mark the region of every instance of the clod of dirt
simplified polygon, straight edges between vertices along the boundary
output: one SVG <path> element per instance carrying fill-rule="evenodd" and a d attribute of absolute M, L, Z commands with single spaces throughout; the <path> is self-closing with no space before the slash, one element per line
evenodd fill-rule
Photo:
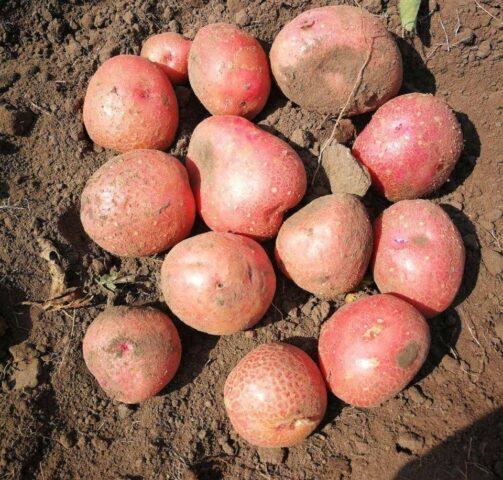
<path fill-rule="evenodd" d="M 117 413 L 120 419 L 124 419 L 131 415 L 133 413 L 133 409 L 128 406 L 129 405 L 123 404 L 119 404 L 117 407 Z"/>
<path fill-rule="evenodd" d="M 293 133 L 291 137 L 291 141 L 297 145 L 302 148 L 307 148 L 310 146 L 311 142 L 311 138 L 308 132 L 302 129 L 298 128 Z"/>
<path fill-rule="evenodd" d="M 348 193 L 357 195 L 363 197 L 367 192 L 371 184 L 371 178 L 366 168 L 355 159 L 348 148 L 340 144 L 336 143 L 328 146 L 323 152 L 321 159 L 321 167 L 329 181 L 332 193 Z"/>
<path fill-rule="evenodd" d="M 24 342 L 14 345 L 9 348 L 9 352 L 12 356 L 13 363 L 17 363 L 24 362 L 33 358 L 39 354 L 34 347 L 26 341 Z"/>
<path fill-rule="evenodd" d="M 75 440 L 74 436 L 68 433 L 62 433 L 58 439 L 58 441 L 65 449 L 69 449 L 73 447 L 75 444 Z"/>
<path fill-rule="evenodd" d="M 0 105 L 0 132 L 7 135 L 22 136 L 28 134 L 35 120 L 35 115 L 31 111 L 23 109 L 17 109 L 9 104 Z"/>
<path fill-rule="evenodd" d="M 420 405 L 424 403 L 428 398 L 424 394 L 419 387 L 414 386 L 410 388 L 407 392 L 408 397 L 411 401 Z"/>
<path fill-rule="evenodd" d="M 249 24 L 251 19 L 249 15 L 247 14 L 245 10 L 241 10 L 235 14 L 235 22 L 238 26 L 243 27 Z"/>
<path fill-rule="evenodd" d="M 351 119 L 340 119 L 338 124 L 336 130 L 334 137 L 335 141 L 341 144 L 345 145 L 349 143 L 356 135 L 356 130 L 354 125 Z"/>
<path fill-rule="evenodd" d="M 31 358 L 17 364 L 14 372 L 11 378 L 15 381 L 14 390 L 21 390 L 27 388 L 36 388 L 38 384 L 38 378 L 40 374 L 41 370 L 40 360 L 37 358 Z"/>
<path fill-rule="evenodd" d="M 370 11 L 371 13 L 376 14 L 380 14 L 382 10 L 382 4 L 381 0 L 365 0 L 361 3 L 362 7 Z"/>
<path fill-rule="evenodd" d="M 276 465 L 284 462 L 285 460 L 287 451 L 283 448 L 258 448 L 257 451 L 261 463 L 264 463 Z"/>
<path fill-rule="evenodd" d="M 420 452 L 423 447 L 424 443 L 424 439 L 418 435 L 413 433 L 407 432 L 399 435 L 397 439 L 397 449 L 405 452 L 409 452 L 413 454 Z"/>
<path fill-rule="evenodd" d="M 484 264 L 489 272 L 490 273 L 495 276 L 500 275 L 503 271 L 503 255 L 496 251 L 489 248 L 482 248 L 482 257 Z"/>
<path fill-rule="evenodd" d="M 467 45 L 472 45 L 475 39 L 475 35 L 473 31 L 470 29 L 465 29 L 458 33 L 456 37 L 456 41 L 458 44 Z"/>
<path fill-rule="evenodd" d="M 481 42 L 477 50 L 476 55 L 477 59 L 482 59 L 486 58 L 490 55 L 492 48 L 491 42 L 488 40 L 484 40 L 486 41 Z"/>

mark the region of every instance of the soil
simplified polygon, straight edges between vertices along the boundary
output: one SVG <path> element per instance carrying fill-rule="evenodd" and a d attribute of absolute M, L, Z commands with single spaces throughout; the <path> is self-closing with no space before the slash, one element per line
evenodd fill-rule
<path fill-rule="evenodd" d="M 503 8 L 498 0 L 431 0 L 422 2 L 417 36 L 403 38 L 395 0 L 362 0 L 358 2 L 382 17 L 396 37 L 404 58 L 405 76 L 402 92 L 431 92 L 445 99 L 455 110 L 463 128 L 466 148 L 450 180 L 431 199 L 442 204 L 459 228 L 467 248 L 467 263 L 462 289 L 452 308 L 430 322 L 433 344 L 427 362 L 409 388 L 380 407 L 364 411 L 350 407 L 330 396 L 327 415 L 316 432 L 297 448 L 274 450 L 256 449 L 238 438 L 225 417 L 222 394 L 225 377 L 242 356 L 261 343 L 282 339 L 301 347 L 316 359 L 316 341 L 321 325 L 344 300 L 326 303 L 302 291 L 280 275 L 273 307 L 253 331 L 217 338 L 193 331 L 176 320 L 183 344 L 182 367 L 163 393 L 133 408 L 110 401 L 87 370 L 82 359 L 81 340 L 88 325 L 106 305 L 153 305 L 166 311 L 157 286 L 162 255 L 141 259 L 119 259 L 101 250 L 84 235 L 78 218 L 79 196 L 88 177 L 114 153 L 91 144 L 81 121 L 82 100 L 90 77 L 100 63 L 116 53 L 138 53 L 143 39 L 155 32 L 174 29 L 192 38 L 200 26 L 215 21 L 234 22 L 260 39 L 267 50 L 281 26 L 307 8 L 330 3 L 325 1 L 265 0 L 149 0 L 123 1 L 3 0 L 0 9 L 0 479 L 356 479 L 503 479 L 503 406 L 502 223 L 503 21 Z M 256 119 L 261 126 L 289 141 L 298 150 L 312 178 L 320 146 L 331 133 L 335 120 L 301 110 L 274 89 L 265 110 Z M 183 159 L 193 127 L 208 115 L 187 88 L 178 87 L 182 119 L 176 142 L 169 152 Z M 63 299 L 39 305 L 50 296 L 52 270 L 65 271 Z M 310 189 L 303 203 L 329 191 L 321 175 Z M 370 193 L 364 199 L 373 217 L 387 204 Z M 376 291 L 370 278 L 354 296 Z M 41 239 L 50 240 L 53 250 L 40 256 Z M 369 115 L 354 120 L 358 130 L 368 121 Z"/>

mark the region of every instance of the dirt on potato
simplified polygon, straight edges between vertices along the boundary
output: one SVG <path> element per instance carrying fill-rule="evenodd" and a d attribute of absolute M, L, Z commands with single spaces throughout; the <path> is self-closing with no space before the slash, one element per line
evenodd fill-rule
<path fill-rule="evenodd" d="M 463 131 L 466 146 L 450 180 L 431 199 L 443 206 L 461 232 L 468 253 L 462 288 L 453 306 L 431 322 L 432 348 L 425 365 L 409 388 L 381 406 L 367 411 L 349 407 L 330 395 L 327 414 L 315 433 L 298 447 L 276 450 L 258 449 L 245 443 L 232 429 L 225 415 L 222 391 L 227 374 L 247 352 L 266 341 L 286 341 L 302 348 L 316 360 L 316 343 L 321 325 L 345 300 L 326 302 L 300 290 L 279 274 L 274 305 L 253 331 L 219 338 L 194 331 L 175 319 L 183 347 L 181 369 L 162 393 L 138 406 L 129 407 L 109 400 L 83 364 L 81 342 L 88 324 L 108 305 L 153 305 L 167 312 L 157 287 L 162 255 L 141 259 L 120 259 L 104 252 L 84 234 L 78 217 L 80 193 L 91 174 L 116 153 L 94 146 L 82 125 L 82 103 L 89 78 L 103 61 L 118 53 L 139 53 L 144 38 L 165 30 L 177 31 L 192 39 L 200 26 L 217 21 L 232 22 L 259 38 L 267 51 L 282 26 L 306 9 L 343 1 L 271 0 L 116 0 L 112 1 L 4 0 L 0 9 L 0 479 L 169 479 L 406 480 L 497 479 L 503 477 L 503 416 L 502 219 L 503 25 L 503 10 L 499 0 L 431 0 L 422 2 L 417 37 L 403 38 L 395 0 L 361 0 L 357 2 L 382 18 L 398 40 L 404 60 L 405 77 L 401 93 L 417 91 L 437 94 L 455 110 Z M 306 112 L 285 99 L 275 87 L 265 108 L 256 119 L 261 126 L 291 143 L 303 160 L 310 177 L 308 192 L 302 204 L 330 191 L 319 174 L 311 187 L 320 148 L 330 135 L 336 118 Z M 175 88 L 181 106 L 180 127 L 170 153 L 183 159 L 193 128 L 208 115 L 187 86 Z M 50 261 L 40 256 L 40 239 L 51 240 L 65 274 L 65 291 L 51 299 Z M 369 192 L 364 200 L 373 218 L 388 203 Z M 347 300 L 376 291 L 375 284 L 368 280 Z M 368 122 L 369 115 L 353 119 L 359 130 Z M 193 232 L 205 231 L 200 221 Z"/>

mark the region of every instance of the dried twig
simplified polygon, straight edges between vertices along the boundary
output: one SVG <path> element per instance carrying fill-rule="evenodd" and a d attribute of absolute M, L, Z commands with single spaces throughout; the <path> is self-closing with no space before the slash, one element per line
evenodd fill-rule
<path fill-rule="evenodd" d="M 474 0 L 474 1 L 479 8 L 481 9 L 491 17 L 501 23 L 503 23 L 503 21 L 501 20 L 497 17 L 491 13 L 485 8 L 480 4 L 478 0 Z"/>
<path fill-rule="evenodd" d="M 441 15 L 439 17 L 440 24 L 445 36 L 446 42 L 447 51 L 450 52 L 450 48 L 451 49 L 449 40 L 448 35 L 443 22 Z"/>
<path fill-rule="evenodd" d="M 457 9 L 456 10 L 457 20 L 456 25 L 454 29 L 454 34 L 456 37 L 461 27 L 461 23 L 459 13 Z"/>

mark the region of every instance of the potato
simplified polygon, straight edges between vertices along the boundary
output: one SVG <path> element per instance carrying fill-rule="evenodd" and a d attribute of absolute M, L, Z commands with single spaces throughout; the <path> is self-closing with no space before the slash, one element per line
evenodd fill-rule
<path fill-rule="evenodd" d="M 168 78 L 157 65 L 144 58 L 130 55 L 119 55 L 108 60 L 98 69 L 89 82 L 83 106 L 83 120 L 89 136 L 98 145 L 121 152 L 137 149 L 165 149 L 173 142 L 177 130 L 179 117 L 177 101 L 173 88 Z"/>
<path fill-rule="evenodd" d="M 208 25 L 200 29 L 194 39 L 189 55 L 188 72 L 191 86 L 195 94 L 207 110 L 214 115 L 237 115 L 252 119 L 263 109 L 269 96 L 271 83 L 269 66 L 267 56 L 260 44 L 253 36 L 231 25 L 222 23 Z"/>
<path fill-rule="evenodd" d="M 353 290 L 361 281 L 367 268 L 372 252 L 372 228 L 366 209 L 356 196 L 343 193 L 338 193 L 318 198 L 294 214 L 284 222 L 278 234 L 275 251 L 277 262 L 284 274 L 291 279 L 300 287 L 322 298 L 333 299 L 339 294 Z"/>
<path fill-rule="evenodd" d="M 261 345 L 244 357 L 229 374 L 224 387 L 224 402 L 227 414 L 234 428 L 247 442 L 260 447 L 290 447 L 300 443 L 313 432 L 325 414 L 327 402 L 327 396 L 325 384 L 318 368 L 311 358 L 300 349 L 292 345 L 278 342 Z"/>
<path fill-rule="evenodd" d="M 266 253 L 261 246 L 252 239 L 229 233 L 208 232 L 182 241 L 169 252 L 164 261 L 161 272 L 161 287 L 166 301 L 172 312 L 186 324 L 198 330 L 215 335 L 224 335 L 247 329 L 255 325 L 263 316 L 271 304 L 276 289 L 276 279 L 273 267 Z"/>
<path fill-rule="evenodd" d="M 393 38 L 380 19 L 360 7 L 341 5 L 317 8 L 305 11 L 283 27 L 273 42 L 270 54 L 272 72 L 275 79 L 283 93 L 291 100 L 306 109 L 326 114 L 338 115 L 343 108 L 345 116 L 351 116 L 374 110 L 398 93 L 402 80 L 402 62 L 401 55 Z"/>
<path fill-rule="evenodd" d="M 276 137 L 262 130 L 244 118 L 233 116 L 215 116 L 206 119 L 196 127 L 190 141 L 186 163 L 199 212 L 206 223 L 212 230 L 242 234 L 260 240 L 264 240 L 275 236 L 282 222 L 285 211 L 295 206 L 302 198 L 306 189 L 306 174 L 302 161 L 294 150 L 288 144 Z"/>
<path fill-rule="evenodd" d="M 141 52 L 141 56 L 146 58 L 155 63 L 167 74 L 171 82 L 176 85 L 188 82 L 188 55 L 192 42 L 181 35 L 173 32 L 166 32 L 160 34 L 154 35 L 148 38 L 143 45 Z"/>
<path fill-rule="evenodd" d="M 181 345 L 178 333 L 173 323 L 167 315 L 153 308 L 136 307 L 109 307 L 94 320 L 87 330 L 83 340 L 83 354 L 86 365 L 107 395 L 113 399 L 128 404 L 139 403 L 156 394 L 170 382 L 179 367 L 181 356 Z"/>
<path fill-rule="evenodd" d="M 319 356 L 321 369 L 331 391 L 345 402 L 358 407 L 373 407 L 393 397 L 409 383 L 422 366 L 429 351 L 430 341 L 429 327 L 422 315 L 413 307 L 406 302 L 392 295 L 378 295 L 365 297 L 342 307 L 323 325 L 319 340 Z"/>
<path fill-rule="evenodd" d="M 381 293 L 392 293 L 404 299 L 413 305 L 428 318 L 432 317 L 442 312 L 450 306 L 456 296 L 462 280 L 465 261 L 465 249 L 459 231 L 442 208 L 427 200 L 403 200 L 386 209 L 376 221 L 374 225 L 374 239 L 373 272 L 375 281 Z"/>
<path fill-rule="evenodd" d="M 413 93 L 397 97 L 384 105 L 375 113 L 370 122 L 356 139 L 353 148 L 353 154 L 370 171 L 375 189 L 391 201 L 422 197 L 436 190 L 445 183 L 454 168 L 463 148 L 463 140 L 461 128 L 453 112 L 442 99 L 426 94 Z"/>
<path fill-rule="evenodd" d="M 195 203 L 185 168 L 175 157 L 156 150 L 135 150 L 118 156 L 108 161 L 96 171 L 88 181 L 82 193 L 80 214 L 83 227 L 87 234 L 104 249 L 118 256 L 146 256 L 166 250 L 190 234 L 195 218 Z"/>

